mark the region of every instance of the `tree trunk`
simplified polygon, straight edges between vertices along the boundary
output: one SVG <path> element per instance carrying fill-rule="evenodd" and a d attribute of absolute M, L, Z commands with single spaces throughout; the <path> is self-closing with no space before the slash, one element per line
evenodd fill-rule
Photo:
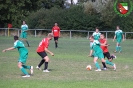
<path fill-rule="evenodd" d="M 71 0 L 71 5 L 73 5 L 73 0 Z"/>

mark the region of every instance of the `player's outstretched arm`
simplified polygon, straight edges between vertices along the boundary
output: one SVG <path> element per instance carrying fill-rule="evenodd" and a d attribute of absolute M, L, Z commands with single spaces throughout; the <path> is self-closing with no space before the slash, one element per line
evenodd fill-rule
<path fill-rule="evenodd" d="M 10 47 L 10 48 L 5 49 L 1 52 L 4 52 L 15 49 L 14 47 Z"/>
<path fill-rule="evenodd" d="M 53 56 L 55 55 L 49 50 L 47 49 L 49 48 L 45 48 L 45 51 L 52 55 Z"/>

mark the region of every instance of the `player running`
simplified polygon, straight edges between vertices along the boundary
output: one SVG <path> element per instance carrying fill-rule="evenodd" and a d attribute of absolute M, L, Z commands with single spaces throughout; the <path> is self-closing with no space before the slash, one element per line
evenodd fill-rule
<path fill-rule="evenodd" d="M 116 29 L 115 34 L 113 41 L 113 43 L 116 38 L 117 41 L 116 46 L 116 50 L 113 52 L 118 52 L 118 50 L 120 54 L 122 50 L 120 44 L 120 43 L 123 37 L 123 42 L 124 40 L 124 35 L 122 30 L 120 30 L 119 26 L 116 27 L 117 31 Z"/>
<path fill-rule="evenodd" d="M 21 77 L 30 77 L 30 76 L 26 70 L 24 69 L 29 69 L 32 75 L 33 73 L 33 66 L 29 66 L 25 65 L 25 64 L 27 60 L 28 55 L 28 51 L 25 47 L 23 43 L 18 39 L 18 36 L 14 36 L 14 41 L 15 39 L 14 46 L 13 47 L 5 49 L 2 51 L 4 52 L 15 49 L 17 48 L 20 55 L 19 59 L 18 60 L 18 68 L 20 68 L 20 69 L 25 75 Z"/>
<path fill-rule="evenodd" d="M 43 72 L 49 72 L 47 68 L 48 68 L 49 57 L 48 57 L 46 52 L 47 52 L 53 56 L 55 55 L 49 50 L 48 49 L 49 43 L 51 39 L 52 41 L 53 34 L 51 33 L 49 33 L 47 37 L 47 38 L 42 39 L 42 41 L 40 42 L 38 47 L 36 51 L 37 51 L 38 55 L 40 55 L 42 59 L 36 68 L 40 70 L 42 70 L 40 68 L 43 63 L 45 62 L 44 68 Z"/>
<path fill-rule="evenodd" d="M 94 38 L 94 40 L 99 40 L 100 36 L 101 33 L 100 33 L 98 28 L 96 27 L 95 33 L 94 31 L 92 35 Z M 90 40 L 90 48 L 92 46 L 92 42 Z M 92 50 L 89 51 L 92 52 Z M 93 58 L 93 55 L 92 56 Z"/>
<path fill-rule="evenodd" d="M 92 36 L 91 35 L 89 39 L 90 41 L 91 43 L 92 41 L 92 46 L 91 47 L 92 51 L 90 52 L 89 56 L 92 56 L 92 52 L 94 56 L 94 62 L 97 69 L 97 70 L 94 71 L 101 71 L 101 69 L 97 61 L 99 58 L 102 62 L 106 62 L 105 63 L 110 65 L 113 66 L 114 70 L 116 70 L 116 65 L 113 63 L 109 61 L 104 59 L 104 57 L 102 49 L 100 47 L 100 42 L 98 40 L 94 40 L 94 37 Z"/>
<path fill-rule="evenodd" d="M 54 36 L 55 46 L 56 49 L 58 46 L 58 39 L 60 36 L 60 29 L 57 23 L 54 24 L 56 25 L 52 28 L 52 32 Z"/>
<path fill-rule="evenodd" d="M 21 25 L 21 36 L 19 36 L 23 39 L 21 40 L 24 40 L 27 44 L 29 48 L 30 46 L 27 40 L 27 36 L 28 26 L 25 21 L 23 21 L 23 25 Z"/>
<path fill-rule="evenodd" d="M 111 55 L 111 57 L 108 49 L 108 46 L 104 46 L 109 44 L 107 44 L 107 39 L 105 39 L 104 34 L 101 34 L 100 37 L 99 41 L 101 45 L 102 46 L 100 46 L 103 51 L 104 58 L 107 57 L 107 58 L 110 62 L 114 59 L 112 58 L 116 58 L 116 56 L 115 55 Z M 103 62 L 102 61 L 103 66 L 103 70 L 106 70 L 107 68 L 105 63 Z"/>

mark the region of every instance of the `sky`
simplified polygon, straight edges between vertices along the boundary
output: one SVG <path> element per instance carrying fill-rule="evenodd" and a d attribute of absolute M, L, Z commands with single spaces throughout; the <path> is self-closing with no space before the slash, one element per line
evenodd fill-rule
<path fill-rule="evenodd" d="M 73 4 L 77 4 L 78 0 L 73 0 Z M 65 0 L 70 3 L 71 3 L 71 0 Z"/>

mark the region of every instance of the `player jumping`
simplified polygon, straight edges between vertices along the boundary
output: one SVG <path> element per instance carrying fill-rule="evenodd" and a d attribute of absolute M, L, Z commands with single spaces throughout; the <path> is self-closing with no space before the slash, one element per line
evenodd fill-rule
<path fill-rule="evenodd" d="M 123 42 L 124 40 L 124 35 L 122 30 L 120 30 L 119 26 L 116 27 L 117 31 L 116 29 L 115 34 L 113 41 L 113 43 L 116 38 L 117 41 L 116 46 L 116 50 L 113 52 L 119 52 L 119 54 L 122 50 L 120 44 L 120 43 L 123 37 Z"/>
<path fill-rule="evenodd" d="M 48 49 L 49 43 L 51 39 L 52 41 L 53 34 L 51 33 L 49 33 L 47 37 L 47 38 L 42 39 L 42 41 L 40 42 L 38 47 L 36 51 L 37 51 L 38 55 L 40 55 L 42 59 L 36 68 L 40 70 L 42 70 L 40 68 L 43 63 L 45 62 L 44 68 L 43 72 L 49 72 L 47 68 L 48 68 L 49 57 L 48 57 L 46 52 L 47 52 L 53 56 L 55 55 L 49 50 Z"/>
<path fill-rule="evenodd" d="M 97 61 L 99 58 L 102 62 L 106 62 L 105 63 L 110 65 L 113 66 L 114 70 L 116 70 L 116 65 L 113 63 L 109 61 L 104 59 L 104 57 L 102 49 L 100 47 L 100 42 L 98 40 L 94 40 L 94 37 L 92 36 L 91 35 L 89 39 L 91 43 L 92 41 L 92 44 L 91 49 L 92 49 L 89 55 L 90 56 L 92 56 L 92 52 L 94 56 L 94 62 L 97 69 L 97 70 L 94 71 L 101 71 L 101 69 Z"/>
<path fill-rule="evenodd" d="M 25 75 L 21 77 L 30 77 L 30 76 L 26 70 L 24 69 L 29 69 L 32 75 L 33 73 L 33 66 L 29 66 L 25 65 L 25 64 L 27 60 L 28 55 L 28 51 L 25 47 L 23 43 L 18 39 L 18 36 L 14 36 L 14 41 L 15 39 L 14 46 L 13 47 L 5 49 L 2 51 L 4 52 L 15 49 L 17 48 L 20 55 L 19 59 L 18 60 L 18 66 L 20 69 Z"/>

